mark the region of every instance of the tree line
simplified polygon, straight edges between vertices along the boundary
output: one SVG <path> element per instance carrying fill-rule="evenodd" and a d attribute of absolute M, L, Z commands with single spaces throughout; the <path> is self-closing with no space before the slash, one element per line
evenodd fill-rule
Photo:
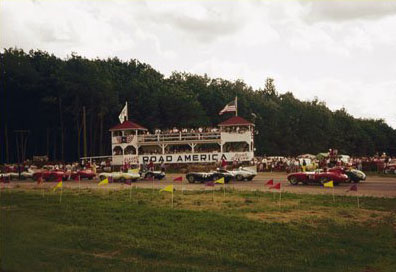
<path fill-rule="evenodd" d="M 88 59 L 75 54 L 63 59 L 39 50 L 24 51 L 16 48 L 9 48 L 1 52 L 1 84 L 2 92 L 1 115 L 1 153 L 0 162 L 17 162 L 17 150 L 21 150 L 20 131 L 25 131 L 26 145 L 26 157 L 37 155 L 47 155 L 53 160 L 73 161 L 83 156 L 83 111 L 85 107 L 87 136 L 87 156 L 111 154 L 110 134 L 107 130 L 118 123 L 118 115 L 126 101 L 129 101 L 129 118 L 152 130 L 177 127 L 182 128 L 215 126 L 231 115 L 218 116 L 219 111 L 238 95 L 238 114 L 256 124 L 255 146 L 257 155 L 293 155 L 322 152 L 335 147 L 342 153 L 354 155 L 371 155 L 380 152 L 396 155 L 396 131 L 386 124 L 383 120 L 361 119 L 354 118 L 343 109 L 332 112 L 325 104 L 317 99 L 310 101 L 301 101 L 295 98 L 291 92 L 280 94 L 276 89 L 273 79 L 268 78 L 264 87 L 255 90 L 240 80 L 233 81 L 179 72 L 175 72 L 167 78 L 149 65 L 136 60 L 122 61 L 118 58 L 98 59 Z"/>

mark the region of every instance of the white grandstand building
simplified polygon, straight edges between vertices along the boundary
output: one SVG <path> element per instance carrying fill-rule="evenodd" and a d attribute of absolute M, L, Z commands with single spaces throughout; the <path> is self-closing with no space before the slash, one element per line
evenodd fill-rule
<path fill-rule="evenodd" d="M 150 162 L 171 164 L 176 163 L 211 163 L 223 160 L 230 162 L 235 160 L 240 162 L 251 161 L 254 157 L 254 124 L 238 116 L 234 116 L 219 124 L 217 128 L 195 129 L 189 129 L 162 131 L 157 130 L 152 134 L 144 127 L 136 123 L 126 120 L 110 129 L 112 142 L 112 161 L 113 165 L 120 165 L 129 164 L 134 165 L 148 163 Z"/>

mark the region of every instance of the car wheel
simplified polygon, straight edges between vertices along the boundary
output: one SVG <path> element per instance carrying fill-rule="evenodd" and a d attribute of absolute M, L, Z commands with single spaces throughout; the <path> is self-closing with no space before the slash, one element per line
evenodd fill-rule
<path fill-rule="evenodd" d="M 344 182 L 347 183 L 351 183 L 352 181 L 351 177 L 348 176 L 348 179 Z"/>
<path fill-rule="evenodd" d="M 150 179 L 154 177 L 153 176 L 151 173 L 147 173 L 145 176 L 146 179 Z"/>
<path fill-rule="evenodd" d="M 319 181 L 322 186 L 323 184 L 328 182 L 328 178 L 324 177 L 322 177 L 322 179 L 321 177 Z"/>
<path fill-rule="evenodd" d="M 195 181 L 195 179 L 193 175 L 189 175 L 187 178 L 188 182 L 190 183 L 194 183 Z"/>
<path fill-rule="evenodd" d="M 215 175 L 212 177 L 212 181 L 215 181 L 221 178 L 220 176 Z"/>
<path fill-rule="evenodd" d="M 299 182 L 297 178 L 298 177 L 292 176 L 289 180 L 290 184 L 295 185 L 297 185 Z"/>
<path fill-rule="evenodd" d="M 237 176 L 236 174 L 236 180 L 241 181 L 243 180 L 243 176 L 238 174 Z"/>
<path fill-rule="evenodd" d="M 121 183 L 125 183 L 126 181 L 127 180 L 123 177 L 121 177 L 120 180 Z"/>
<path fill-rule="evenodd" d="M 252 181 L 253 177 L 249 177 L 248 179 L 247 177 L 247 181 Z"/>

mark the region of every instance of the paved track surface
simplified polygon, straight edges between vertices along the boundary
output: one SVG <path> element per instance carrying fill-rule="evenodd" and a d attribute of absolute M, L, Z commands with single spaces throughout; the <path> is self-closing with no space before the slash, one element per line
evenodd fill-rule
<path fill-rule="evenodd" d="M 244 191 L 269 191 L 268 186 L 264 185 L 270 178 L 277 182 L 281 182 L 283 191 L 295 193 L 320 194 L 332 194 L 332 188 L 324 188 L 319 185 L 300 185 L 294 186 L 289 184 L 284 173 L 260 173 L 251 181 L 245 182 L 233 181 L 226 185 L 229 188 Z M 396 197 L 396 177 L 367 176 L 367 180 L 358 184 L 358 195 L 363 196 L 388 197 Z M 78 189 L 78 187 L 82 188 L 116 190 L 129 188 L 129 185 L 117 183 L 113 183 L 106 186 L 97 186 L 98 180 L 84 180 L 79 183 L 75 181 L 68 181 L 64 182 L 64 187 Z M 0 188 L 19 188 L 23 189 L 44 188 L 50 188 L 54 186 L 56 182 L 46 182 L 42 185 L 37 185 L 33 180 L 19 181 L 12 181 L 9 183 L 1 184 Z M 180 176 L 186 177 L 184 174 L 168 174 L 164 180 L 158 181 L 139 181 L 132 183 L 132 186 L 136 186 L 140 188 L 152 188 L 159 189 L 172 183 L 173 178 Z M 204 190 L 209 188 L 203 184 L 199 184 L 175 183 L 176 190 L 190 190 Z M 342 184 L 334 187 L 334 193 L 338 195 L 356 195 L 356 192 L 346 192 L 351 185 L 349 184 Z M 219 187 L 223 185 L 215 185 Z"/>

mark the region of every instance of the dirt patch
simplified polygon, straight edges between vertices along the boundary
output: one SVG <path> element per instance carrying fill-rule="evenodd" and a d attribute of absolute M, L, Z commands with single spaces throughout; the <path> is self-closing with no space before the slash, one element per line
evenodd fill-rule
<path fill-rule="evenodd" d="M 369 225 L 377 225 L 383 222 L 396 221 L 396 217 L 394 213 L 381 211 L 377 211 L 362 209 L 348 209 L 320 208 L 322 209 L 308 210 L 301 210 L 297 209 L 291 210 L 267 212 L 263 213 L 247 213 L 246 217 L 250 219 L 268 222 L 276 222 L 283 223 L 298 222 L 315 223 L 332 221 L 339 224 L 354 223 Z M 392 225 L 396 228 L 396 223 Z"/>
<path fill-rule="evenodd" d="M 118 250 L 110 252 L 97 253 L 93 253 L 91 254 L 95 257 L 104 258 L 108 258 L 110 259 L 115 257 L 113 256 L 115 256 L 121 252 L 121 250 Z"/>

